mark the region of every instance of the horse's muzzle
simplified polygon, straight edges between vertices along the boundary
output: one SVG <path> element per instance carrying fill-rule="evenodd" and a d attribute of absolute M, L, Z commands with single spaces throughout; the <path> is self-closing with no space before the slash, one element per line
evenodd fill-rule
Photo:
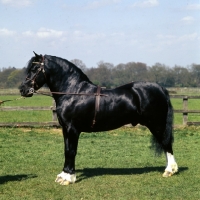
<path fill-rule="evenodd" d="M 28 97 L 32 97 L 34 93 L 34 88 L 30 87 L 26 87 L 28 86 L 22 84 L 20 87 L 20 90 L 21 96 Z"/>

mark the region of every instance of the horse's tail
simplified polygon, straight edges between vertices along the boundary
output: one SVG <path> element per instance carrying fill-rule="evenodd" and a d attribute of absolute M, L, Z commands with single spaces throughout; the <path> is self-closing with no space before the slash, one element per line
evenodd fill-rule
<path fill-rule="evenodd" d="M 166 122 L 165 137 L 163 142 L 165 146 L 166 145 L 170 143 L 171 144 L 172 144 L 174 140 L 173 133 L 173 123 L 174 115 L 173 108 L 171 103 L 169 94 L 167 90 L 165 89 L 163 89 L 165 93 L 167 99 L 168 109 L 167 115 Z"/>
<path fill-rule="evenodd" d="M 152 147 L 154 147 L 156 151 L 156 154 L 160 155 L 165 150 L 168 145 L 172 145 L 173 141 L 174 141 L 173 132 L 173 121 L 174 115 L 173 108 L 171 103 L 170 98 L 168 91 L 164 88 L 162 88 L 166 98 L 167 104 L 167 110 L 166 123 L 165 130 L 162 136 L 161 141 L 158 141 L 154 136 L 152 142 Z"/>

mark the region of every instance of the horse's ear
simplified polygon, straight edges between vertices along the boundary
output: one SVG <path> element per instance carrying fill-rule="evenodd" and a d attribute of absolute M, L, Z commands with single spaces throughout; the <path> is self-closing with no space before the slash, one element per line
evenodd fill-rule
<path fill-rule="evenodd" d="M 39 57 L 39 55 L 33 51 L 33 52 L 35 55 L 35 57 Z"/>

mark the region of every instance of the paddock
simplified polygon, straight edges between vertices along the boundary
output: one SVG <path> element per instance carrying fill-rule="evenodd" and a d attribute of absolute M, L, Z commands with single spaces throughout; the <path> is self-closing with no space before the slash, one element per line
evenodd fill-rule
<path fill-rule="evenodd" d="M 163 163 L 165 160 L 164 156 L 156 157 L 150 147 L 150 132 L 144 127 L 129 128 L 125 127 L 112 131 L 90 134 L 86 133 L 82 133 L 80 137 L 79 147 L 77 157 L 77 172 L 78 178 L 76 183 L 70 185 L 66 188 L 54 183 L 55 175 L 64 159 L 62 151 L 63 147 L 63 141 L 60 129 L 48 128 L 0 128 L 0 199 L 4 200 L 11 199 L 85 199 L 178 199 L 199 199 L 200 195 L 199 189 L 200 187 L 200 167 L 199 163 L 200 127 L 195 126 L 184 128 L 176 128 L 174 132 L 175 138 L 174 149 L 179 165 L 179 173 L 170 178 L 162 178 L 162 173 L 164 169 Z M 118 150 L 122 143 L 125 147 L 123 152 Z M 85 162 L 87 158 L 91 162 Z M 46 171 L 51 172 L 46 175 Z"/>
<path fill-rule="evenodd" d="M 68 186 L 67 188 L 54 183 L 55 175 L 64 159 L 63 152 L 63 141 L 61 131 L 59 127 L 55 128 L 51 126 L 40 126 L 39 122 L 48 122 L 52 121 L 52 98 L 38 95 L 21 101 L 5 102 L 0 108 L 22 106 L 33 107 L 48 107 L 50 110 L 36 111 L 32 110 L 10 111 L 5 111 L 1 110 L 0 115 L 2 123 L 9 123 L 14 124 L 30 122 L 38 124 L 27 128 L 0 127 L 0 199 L 4 200 L 11 199 L 72 199 L 146 199 L 200 199 L 200 181 L 199 148 L 200 126 L 183 126 L 183 113 L 175 113 L 175 121 L 174 138 L 175 136 L 174 150 L 179 166 L 179 173 L 168 179 L 163 179 L 161 175 L 164 169 L 163 162 L 165 162 L 164 156 L 156 157 L 151 149 L 150 142 L 150 132 L 144 127 L 139 126 L 134 128 L 123 127 L 119 129 L 111 131 L 91 134 L 81 133 L 76 163 L 78 179 L 76 183 Z M 199 99 L 188 99 L 188 109 L 193 110 L 198 110 Z M 171 99 L 174 109 L 179 110 L 183 109 L 183 99 Z M 200 121 L 198 114 L 188 113 L 188 121 Z M 17 98 L 12 94 L 1 95 L 1 100 Z M 118 149 L 122 143 L 126 148 L 120 154 Z M 86 163 L 87 158 L 90 162 Z M 51 173 L 45 174 L 46 171 Z"/>

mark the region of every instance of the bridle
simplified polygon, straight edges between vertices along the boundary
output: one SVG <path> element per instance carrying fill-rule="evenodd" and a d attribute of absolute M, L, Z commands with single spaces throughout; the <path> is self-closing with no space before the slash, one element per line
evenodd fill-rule
<path fill-rule="evenodd" d="M 28 75 L 25 80 L 30 80 L 32 85 L 32 88 L 29 89 L 29 93 L 27 94 L 32 94 L 36 92 L 34 89 L 34 85 L 38 86 L 35 80 L 36 80 L 36 78 L 39 74 L 41 72 L 43 73 L 46 80 L 47 80 L 47 79 L 44 67 L 44 56 L 41 57 L 43 58 L 42 62 L 32 62 L 32 64 L 39 64 L 40 66 L 37 70 L 37 71 L 34 75 L 33 77 L 29 78 L 28 79 Z"/>

